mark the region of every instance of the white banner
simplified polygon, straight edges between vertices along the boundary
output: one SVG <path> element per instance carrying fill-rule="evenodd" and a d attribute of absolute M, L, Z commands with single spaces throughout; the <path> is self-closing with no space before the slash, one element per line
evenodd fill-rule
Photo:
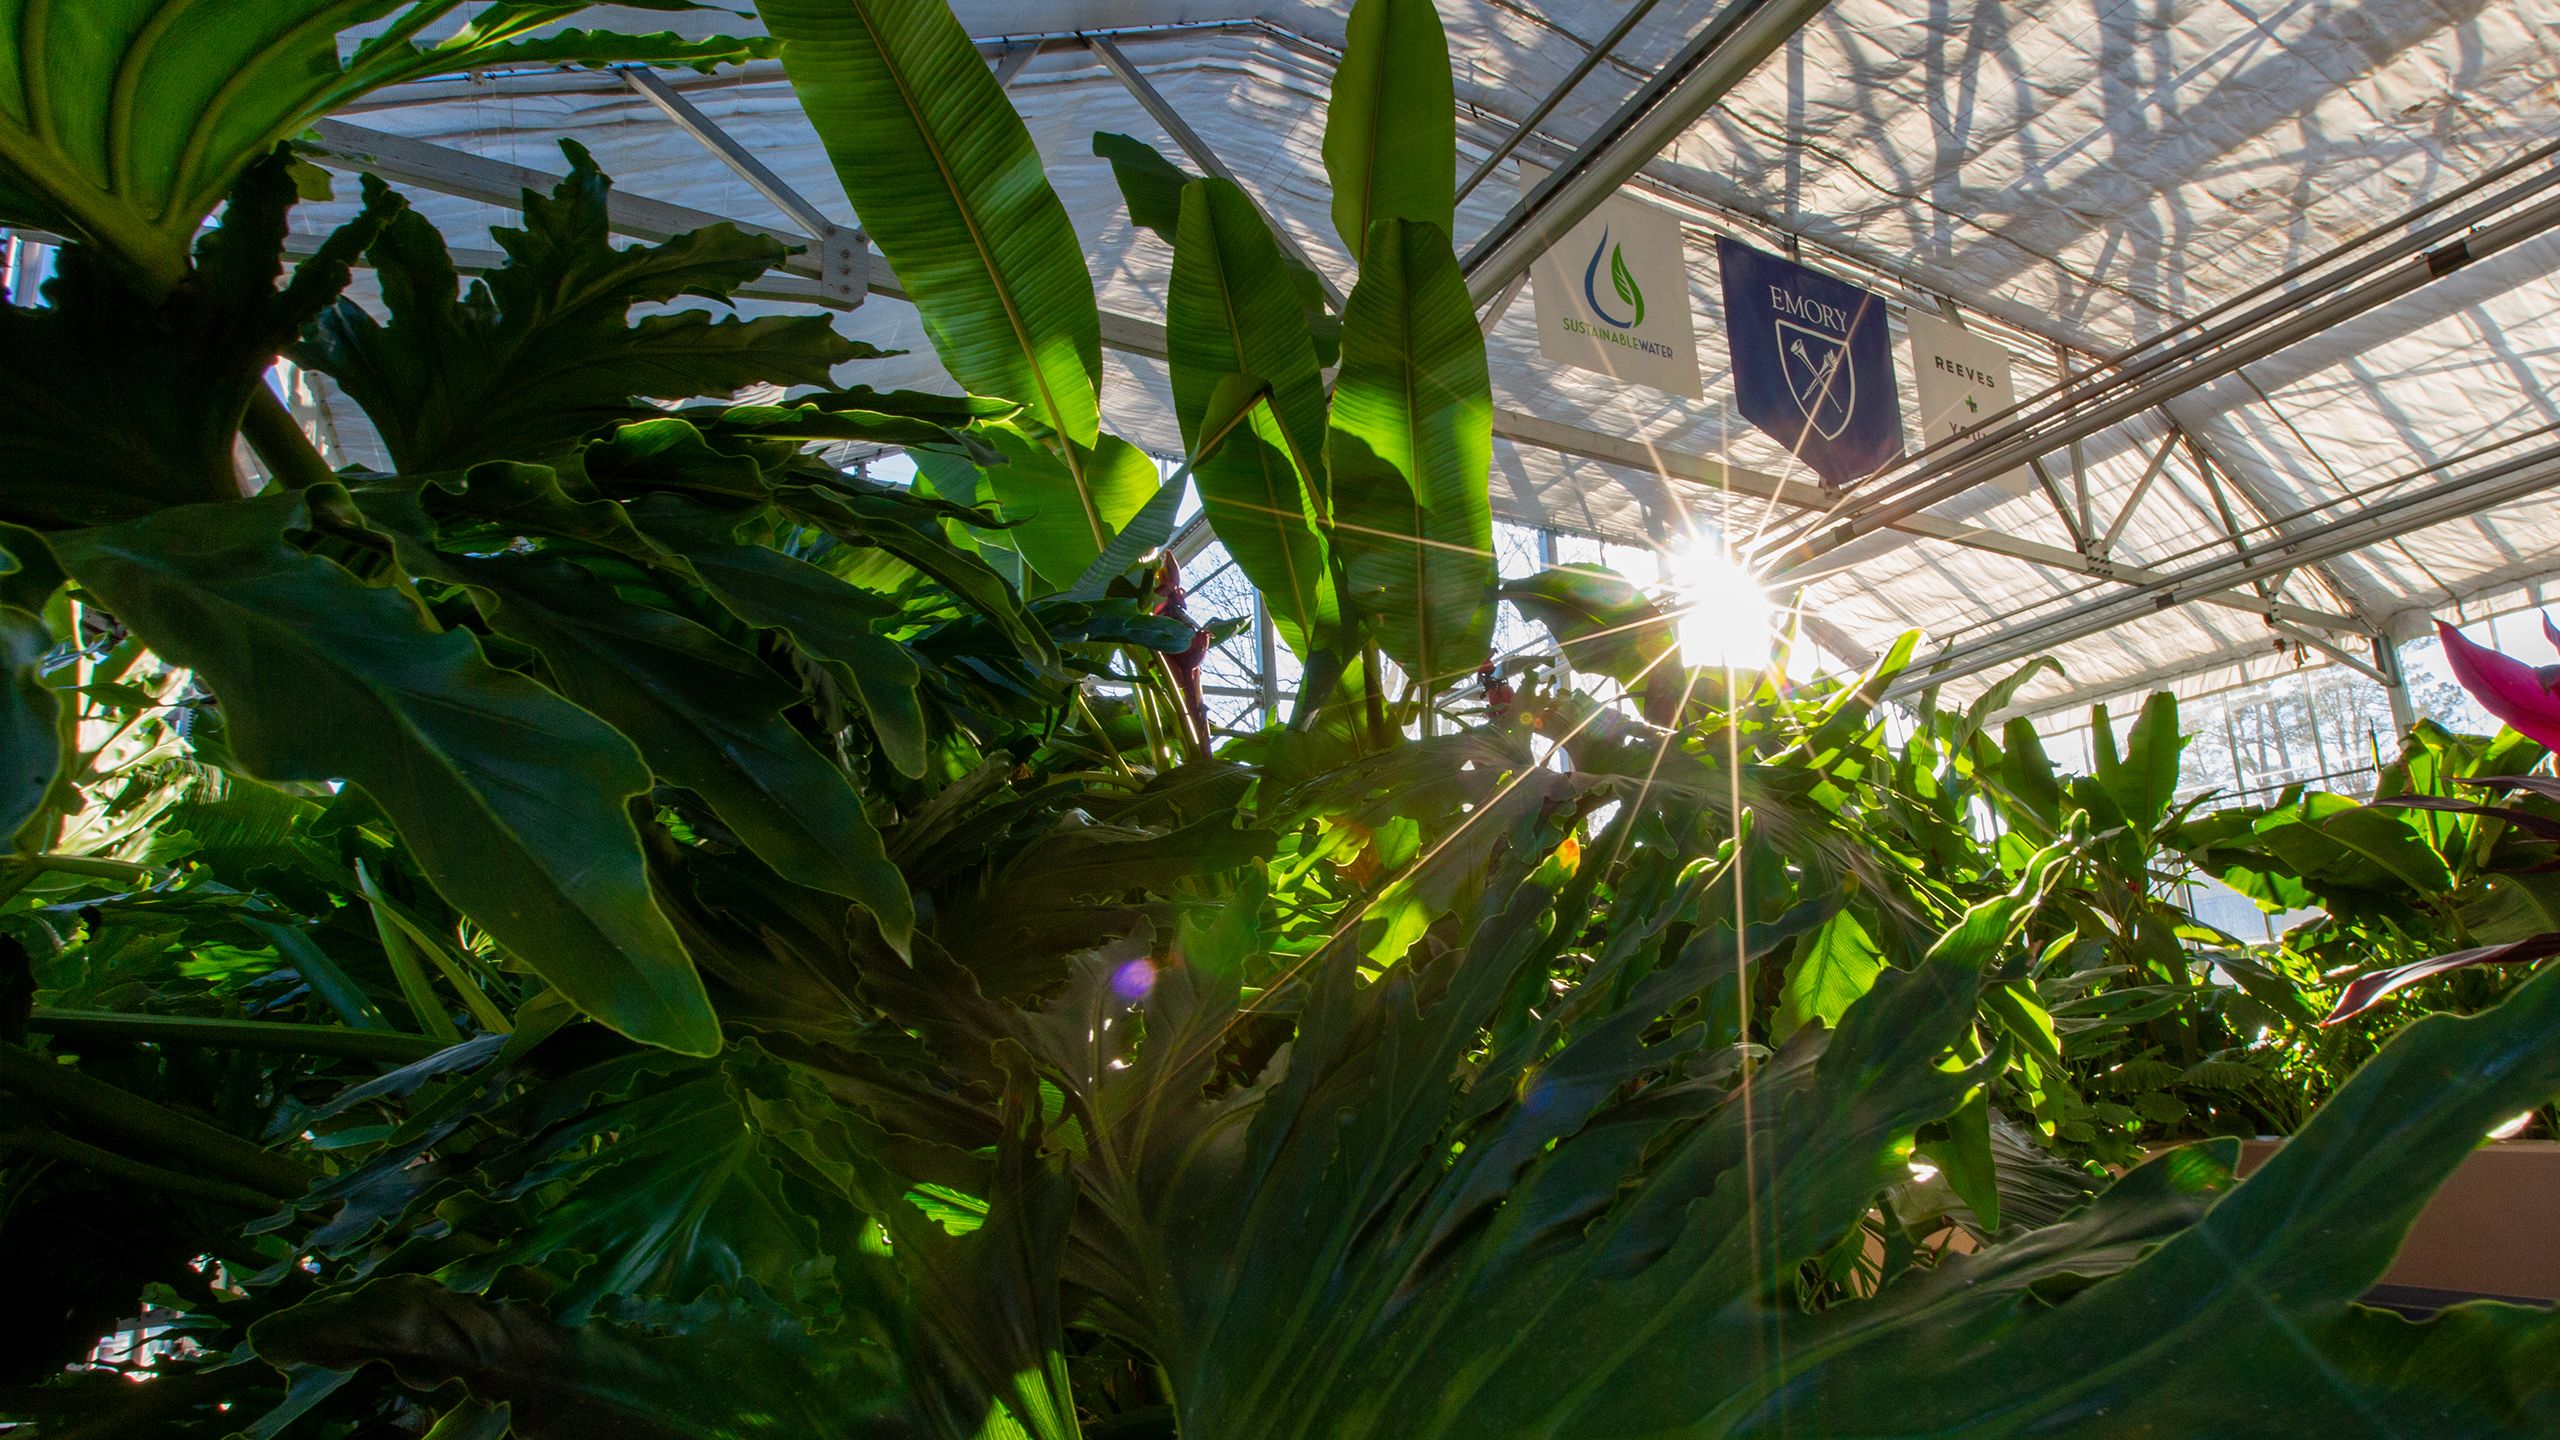
<path fill-rule="evenodd" d="M 1548 359 L 1687 398 L 1703 395 L 1689 289 L 1689 276 L 1682 230 L 1674 215 L 1620 195 L 1612 196 L 1533 264 L 1531 275 L 1540 348 Z M 1523 189 L 1534 187 L 1544 174 L 1524 165 Z"/>
<path fill-rule="evenodd" d="M 1981 426 L 2015 402 L 2010 353 L 1998 342 L 1914 310 L 1907 318 L 1924 444 L 1935 447 Z M 2012 495 L 2025 495 L 2033 484 L 2030 474 L 2022 467 L 1985 482 Z"/>

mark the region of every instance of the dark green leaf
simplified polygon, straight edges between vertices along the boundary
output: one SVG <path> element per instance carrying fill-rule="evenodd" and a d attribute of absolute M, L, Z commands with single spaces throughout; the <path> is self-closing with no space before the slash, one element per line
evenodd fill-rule
<path fill-rule="evenodd" d="M 172 509 L 125 526 L 58 536 L 54 546 L 75 580 L 171 661 L 194 669 L 224 702 L 233 752 L 268 780 L 345 780 L 362 787 L 390 816 L 422 868 L 447 898 L 586 1011 L 636 1039 L 695 1054 L 718 1049 L 719 1031 L 698 977 L 653 897 L 626 802 L 646 789 L 649 775 L 628 742 L 590 715 L 522 677 L 490 667 L 469 635 L 436 631 L 412 598 L 362 584 L 342 568 L 287 545 L 284 529 L 300 522 L 300 499 L 286 494 L 268 500 Z"/>
<path fill-rule="evenodd" d="M 790 881 L 855 899 L 873 914 L 891 945 L 904 950 L 914 919 L 905 881 L 883 854 L 881 838 L 843 774 L 782 716 L 801 696 L 759 660 L 692 622 L 664 611 L 622 601 L 612 590 L 563 561 L 518 557 L 459 564 L 457 577 L 498 597 L 493 620 L 500 630 L 541 651 L 561 692 L 618 728 L 667 781 L 695 791 L 745 843 Z"/>
<path fill-rule="evenodd" d="M 293 353 L 298 361 L 334 377 L 373 421 L 397 467 L 410 472 L 464 468 L 491 459 L 544 460 L 613 423 L 660 413 L 642 399 L 722 395 L 754 383 L 823 384 L 834 366 L 859 353 L 822 315 L 715 320 L 700 310 L 679 310 L 630 321 L 631 307 L 689 296 L 718 300 L 783 259 L 779 243 L 722 224 L 654 245 L 617 248 L 608 241 L 608 182 L 576 143 L 563 141 L 572 169 L 550 196 L 524 193 L 525 227 L 491 232 L 510 259 L 463 294 L 441 236 L 415 212 L 400 213 L 367 248 L 391 319 L 384 324 L 350 301 L 330 309 Z M 368 194 L 380 202 L 379 184 L 368 177 Z"/>
<path fill-rule="evenodd" d="M 1303 658 L 1340 624 L 1340 604 L 1316 527 L 1332 510 L 1324 466 L 1326 399 L 1317 357 L 1279 248 L 1250 200 L 1230 182 L 1197 181 L 1182 192 L 1179 235 L 1167 303 L 1168 364 L 1178 417 L 1194 456 L 1194 473 L 1207 521 L 1266 600 L 1283 639 Z M 1214 454 L 1202 455 L 1202 440 L 1212 433 L 1219 387 L 1238 374 L 1255 377 L 1269 386 L 1268 410 L 1248 418 L 1249 429 L 1229 433 Z"/>

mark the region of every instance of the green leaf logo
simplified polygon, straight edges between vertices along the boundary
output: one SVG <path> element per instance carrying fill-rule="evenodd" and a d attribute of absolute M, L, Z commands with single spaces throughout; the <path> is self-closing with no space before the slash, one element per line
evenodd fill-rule
<path fill-rule="evenodd" d="M 1610 270 L 1614 287 L 1619 297 L 1633 307 L 1634 313 L 1627 326 L 1632 329 L 1641 326 L 1645 313 L 1645 303 L 1641 290 L 1625 263 L 1622 246 L 1612 247 Z"/>
<path fill-rule="evenodd" d="M 1641 324 L 1645 313 L 1643 296 L 1624 260 L 1622 247 L 1611 246 L 1609 233 L 1606 228 L 1586 267 L 1584 283 L 1585 295 L 1593 314 L 1604 324 L 1616 329 L 1633 329 Z M 1613 287 L 1618 297 L 1633 308 L 1632 317 L 1623 319 L 1610 313 L 1597 292 L 1596 281 L 1603 254 L 1608 256 Z"/>

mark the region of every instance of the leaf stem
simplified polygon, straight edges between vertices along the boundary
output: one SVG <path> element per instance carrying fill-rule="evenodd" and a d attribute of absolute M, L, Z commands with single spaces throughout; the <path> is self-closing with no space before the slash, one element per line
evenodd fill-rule
<path fill-rule="evenodd" d="M 263 381 L 253 386 L 250 401 L 241 421 L 241 433 L 274 477 L 276 484 L 296 491 L 336 479 L 335 473 L 322 457 L 284 403 Z"/>

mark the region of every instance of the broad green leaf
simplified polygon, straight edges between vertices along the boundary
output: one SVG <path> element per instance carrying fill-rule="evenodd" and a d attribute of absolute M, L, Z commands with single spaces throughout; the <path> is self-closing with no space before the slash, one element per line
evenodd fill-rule
<path fill-rule="evenodd" d="M 661 413 L 644 400 L 723 395 L 754 383 L 824 384 L 834 366 L 861 354 L 822 314 L 720 320 L 692 308 L 630 319 L 631 308 L 690 296 L 718 300 L 783 259 L 780 244 L 722 223 L 660 244 L 617 248 L 608 241 L 607 182 L 581 147 L 562 142 L 572 166 L 551 195 L 523 194 L 525 226 L 492 231 L 509 262 L 458 293 L 460 283 L 441 236 L 417 213 L 399 208 L 368 247 L 390 319 L 383 324 L 352 301 L 340 302 L 315 324 L 293 358 L 334 378 L 374 423 L 396 466 L 409 473 L 461 468 L 492 459 L 542 460 L 563 452 L 592 432 Z M 369 176 L 366 189 L 375 206 L 397 205 Z"/>
<path fill-rule="evenodd" d="M 0 223 L 36 226 L 91 241 L 155 297 L 180 284 L 195 231 L 250 165 L 288 137 L 374 88 L 524 61 L 658 61 L 696 63 L 749 57 L 754 41 L 577 33 L 529 37 L 585 7 L 576 3 L 495 5 L 435 43 L 419 43 L 418 35 L 459 7 L 450 0 L 263 0 L 248 8 L 228 0 L 123 0 L 107 4 L 13 0 L 0 6 L 0 30 L 12 38 L 0 51 Z M 345 56 L 344 33 L 366 22 L 385 22 L 380 32 Z"/>
<path fill-rule="evenodd" d="M 1080 243 L 1026 129 L 965 32 L 941 0 L 760 0 L 758 12 L 783 46 L 783 65 L 866 230 L 905 288 L 944 364 L 967 391 L 1028 403 L 1036 417 L 1074 445 L 1091 448 L 1099 438 L 1100 339 L 1098 311 Z"/>
<path fill-rule="evenodd" d="M 1946 1121 L 1949 1135 L 1926 1151 L 1936 1161 L 1959 1199 L 1972 1211 L 1984 1231 L 1996 1233 L 2003 1224 L 1998 1179 L 1990 1127 L 1990 1086 L 1980 1088 Z"/>
<path fill-rule="evenodd" d="M 2018 693 L 2041 675 L 2049 672 L 2058 675 L 2063 673 L 2060 663 L 2051 656 L 2042 656 L 2022 666 L 1986 689 L 1967 709 L 1962 722 L 1950 741 L 1949 748 L 1952 753 L 1961 753 L 1969 749 L 1974 736 L 1981 733 L 1990 718 L 2010 705 Z"/>
<path fill-rule="evenodd" d="M 1080 453 L 1074 465 L 1062 462 L 1055 451 L 1010 426 L 993 426 L 986 433 L 1007 463 L 984 467 L 984 496 L 1010 528 L 1001 533 L 1051 590 L 1070 588 L 1161 488 L 1160 471 L 1153 460 L 1116 436 L 1103 436 L 1098 447 Z"/>
<path fill-rule="evenodd" d="M 879 633 L 877 625 L 895 614 L 895 604 L 848 584 L 813 564 L 764 546 L 729 543 L 682 522 L 665 519 L 671 512 L 654 504 L 638 508 L 644 526 L 681 553 L 715 598 L 746 624 L 787 634 L 806 653 L 837 668 L 854 698 L 862 705 L 885 754 L 907 775 L 923 774 L 927 736 L 917 689 L 922 673 L 904 646 Z M 885 875 L 867 883 L 863 898 L 890 906 L 873 911 L 893 938 L 904 935 L 906 917 L 881 889 Z M 853 840 L 865 857 L 872 846 Z"/>
<path fill-rule="evenodd" d="M 1455 188 L 1455 102 L 1446 37 L 1433 0 L 1356 0 L 1348 19 L 1344 55 L 1336 71 L 1326 118 L 1323 154 L 1334 192 L 1332 211 L 1337 234 L 1364 269 L 1382 220 L 1416 221 L 1448 234 L 1452 226 Z"/>
<path fill-rule="evenodd" d="M 905 949 L 914 913 L 904 878 L 886 859 L 879 834 L 844 775 L 783 717 L 802 697 L 756 657 L 678 615 L 625 601 L 605 585 L 564 562 L 533 557 L 510 557 L 458 564 L 457 577 L 497 597 L 493 621 L 501 631 L 541 651 L 560 690 L 622 732 L 668 782 L 694 791 L 751 849 L 790 881 L 850 898 L 872 913 L 892 946 Z"/>
<path fill-rule="evenodd" d="M 1179 246 L 1178 232 L 1185 188 L 1199 178 L 1165 158 L 1156 148 L 1128 135 L 1097 131 L 1092 140 L 1093 154 L 1110 162 L 1133 224 L 1154 233 L 1168 245 Z"/>
<path fill-rule="evenodd" d="M 1158 235 L 1168 246 L 1178 246 L 1183 189 L 1199 179 L 1164 157 L 1152 147 L 1126 135 L 1097 131 L 1093 141 L 1094 154 L 1110 161 L 1133 223 Z M 1328 369 L 1339 361 L 1339 323 L 1323 280 L 1295 255 L 1280 249 L 1276 262 L 1285 275 L 1319 362 Z"/>
<path fill-rule="evenodd" d="M 1251 202 L 1232 183 L 1195 181 L 1182 192 L 1179 235 L 1167 303 L 1168 365 L 1178 417 L 1193 455 L 1203 514 L 1265 600 L 1284 639 L 1303 658 L 1339 623 L 1339 602 L 1315 524 L 1331 514 L 1324 464 L 1326 399 L 1316 354 L 1276 242 Z M 1268 408 L 1204 458 L 1200 451 L 1220 385 L 1238 374 L 1268 383 Z"/>
<path fill-rule="evenodd" d="M 1781 1043 L 1803 1025 L 1817 1021 L 1827 1028 L 1836 1028 L 1849 1007 L 1865 995 L 1885 968 L 1884 956 L 1852 912 L 1842 909 L 1804 942 L 1788 971 L 1772 1023 L 1770 1040 Z"/>
<path fill-rule="evenodd" d="M 2498 1121 L 2560 1093 L 2560 1049 L 2548 1042 L 2560 1019 L 2560 971 L 2544 971 L 2482 1017 L 2432 1016 L 2408 1027 L 2237 1190 L 2122 1274 L 2049 1305 L 1998 1282 L 2001 1248 L 1884 1299 L 1875 1319 L 1844 1314 L 1794 1337 L 1802 1373 L 1728 1432 L 1755 1437 L 1800 1432 L 1803 1416 L 1860 1417 L 1860 1435 L 2006 1437 L 2058 1434 L 2102 1415 L 2109 1433 L 2156 1435 L 2539 1435 L 2560 1423 L 2560 1387 L 2530 1359 L 2551 1344 L 2550 1320 L 2535 1309 L 2463 1305 L 2420 1324 L 2354 1303 L 2382 1274 L 2437 1183 L 2463 1162 Z M 1962 1333 L 1978 1362 L 1950 1371 L 1941 1339 Z"/>
<path fill-rule="evenodd" d="M 469 635 L 436 631 L 411 598 L 361 583 L 339 566 L 291 547 L 284 531 L 300 521 L 300 498 L 287 494 L 256 501 L 174 508 L 123 526 L 58 535 L 53 547 L 80 586 L 172 662 L 193 668 L 223 701 L 233 753 L 267 780 L 345 780 L 361 787 L 389 815 L 417 862 L 445 897 L 588 1013 L 636 1039 L 692 1054 L 716 1051 L 720 1033 L 699 979 L 652 894 L 626 801 L 646 790 L 649 774 L 630 744 L 591 715 L 522 677 L 490 667 Z"/>
<path fill-rule="evenodd" d="M 2174 799 L 2185 738 L 2180 732 L 2176 696 L 2160 690 L 2148 697 L 2130 731 L 2122 760 L 2116 758 L 2112 732 L 2101 718 L 2094 733 L 2106 733 L 2097 750 L 2098 778 L 2127 819 L 2149 833 L 2167 813 Z"/>
<path fill-rule="evenodd" d="M 1999 776 L 2006 793 L 2044 824 L 2046 835 L 2058 834 L 2062 820 L 2062 791 L 2054 769 L 2031 722 L 2025 717 L 2012 717 L 2004 726 Z"/>
<path fill-rule="evenodd" d="M 1565 659 L 1578 671 L 1606 676 L 1630 687 L 1661 673 L 1678 643 L 1673 623 L 1648 596 L 1617 573 L 1602 566 L 1576 564 L 1547 569 L 1523 579 L 1503 582 L 1500 595 L 1518 605 L 1525 616 L 1547 626 Z"/>
<path fill-rule="evenodd" d="M 267 1316 L 250 1328 L 250 1343 L 269 1363 L 349 1371 L 380 1360 L 410 1384 L 429 1390 L 457 1384 L 475 1400 L 509 1407 L 512 1435 L 522 1440 L 741 1440 L 777 1432 L 819 1440 L 852 1440 L 880 1434 L 895 1418 L 880 1382 L 838 1351 L 818 1345 L 795 1316 L 742 1301 L 667 1317 L 680 1323 L 644 1326 L 594 1320 L 575 1326 L 558 1323 L 528 1301 L 497 1301 L 449 1289 L 424 1276 L 401 1274 L 330 1292 Z"/>
<path fill-rule="evenodd" d="M 1433 690 L 1473 672 L 1486 657 L 1492 629 L 1494 581 L 1489 492 L 1492 409 L 1484 341 L 1446 233 L 1430 225 L 1383 219 L 1346 310 L 1343 347 L 1327 447 L 1339 546 L 1347 573 L 1352 607 L 1375 618 L 1380 645 L 1408 673 Z"/>

